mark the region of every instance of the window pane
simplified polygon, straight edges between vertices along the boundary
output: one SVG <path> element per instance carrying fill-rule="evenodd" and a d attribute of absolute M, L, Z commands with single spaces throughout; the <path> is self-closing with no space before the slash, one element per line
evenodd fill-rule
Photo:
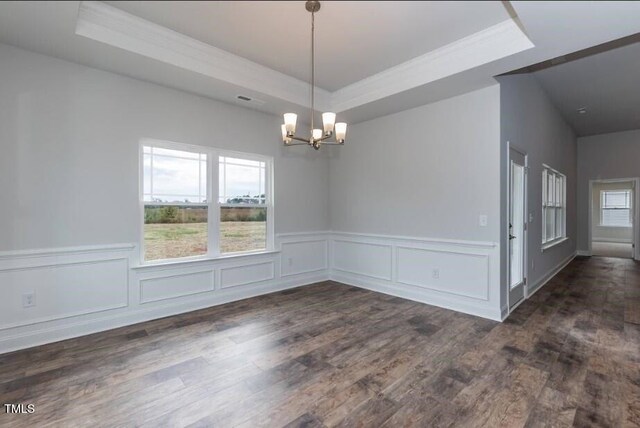
<path fill-rule="evenodd" d="M 199 158 L 199 152 L 192 152 L 177 150 L 160 148 L 158 147 L 153 147 L 153 154 L 155 155 L 168 156 L 184 158 L 196 160 L 200 159 Z"/>
<path fill-rule="evenodd" d="M 197 198 L 200 194 L 200 180 L 199 161 L 161 156 L 154 156 L 153 174 L 154 194 L 161 197 L 164 195 L 181 195 L 195 197 Z"/>
<path fill-rule="evenodd" d="M 252 160 L 228 157 L 222 157 L 221 156 L 220 161 L 229 164 L 241 165 L 246 166 L 251 166 L 258 167 L 262 164 L 264 164 L 263 162 Z"/>
<path fill-rule="evenodd" d="M 207 228 L 208 212 L 207 207 L 156 206 L 148 204 L 145 208 L 144 241 L 144 257 L 145 261 L 207 255 L 208 232 Z"/>
<path fill-rule="evenodd" d="M 630 209 L 602 209 L 602 225 L 607 226 L 631 227 L 630 218 Z"/>
<path fill-rule="evenodd" d="M 630 208 L 630 198 L 629 191 L 604 191 L 603 204 L 603 208 Z"/>
<path fill-rule="evenodd" d="M 236 159 L 237 158 L 220 157 L 219 175 L 220 185 L 219 202 L 233 204 L 262 204 L 266 203 L 265 186 L 266 170 L 264 162 Z"/>
<path fill-rule="evenodd" d="M 242 252 L 266 249 L 266 227 L 267 209 L 259 207 L 221 207 L 220 230 L 220 253 Z"/>
<path fill-rule="evenodd" d="M 546 240 L 549 241 L 554 239 L 555 229 L 555 213 L 556 209 L 554 208 L 548 208 L 546 211 Z"/>
<path fill-rule="evenodd" d="M 200 188 L 199 195 L 204 196 L 205 198 L 202 202 L 206 202 L 206 196 L 208 194 L 207 189 L 207 168 L 206 155 L 202 155 L 202 160 L 200 163 Z"/>
<path fill-rule="evenodd" d="M 185 202 L 200 203 L 205 202 L 207 193 L 206 184 L 207 158 L 205 154 L 174 150 L 163 149 L 155 147 L 150 147 L 150 153 L 144 155 L 144 200 L 148 202 Z"/>
<path fill-rule="evenodd" d="M 143 174 L 144 178 L 143 182 L 144 186 L 144 190 L 143 191 L 145 195 L 150 195 L 152 191 L 151 188 L 151 180 L 149 179 L 151 175 L 151 156 L 147 154 L 144 154 L 143 159 Z"/>
<path fill-rule="evenodd" d="M 563 210 L 558 208 L 555 211 L 555 238 L 561 238 L 563 235 L 562 226 L 562 216 Z"/>

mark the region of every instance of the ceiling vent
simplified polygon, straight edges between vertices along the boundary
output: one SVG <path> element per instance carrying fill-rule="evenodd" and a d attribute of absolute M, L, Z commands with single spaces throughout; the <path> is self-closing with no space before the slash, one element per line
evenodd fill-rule
<path fill-rule="evenodd" d="M 265 104 L 265 101 L 257 99 L 244 95 L 237 95 L 236 97 L 237 101 L 238 101 L 243 104 L 250 104 L 254 106 L 261 106 Z"/>

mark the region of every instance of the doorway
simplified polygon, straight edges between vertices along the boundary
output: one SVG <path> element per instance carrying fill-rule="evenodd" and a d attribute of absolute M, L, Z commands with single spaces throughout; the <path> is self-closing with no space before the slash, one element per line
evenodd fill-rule
<path fill-rule="evenodd" d="M 511 146 L 509 149 L 508 170 L 509 175 L 508 182 L 508 275 L 509 292 L 508 294 L 509 308 L 511 310 L 524 300 L 527 274 L 527 221 L 526 217 L 527 209 L 527 155 Z"/>
<path fill-rule="evenodd" d="M 588 236 L 589 242 L 589 251 L 592 256 L 620 258 L 632 259 L 636 257 L 635 245 L 637 228 L 637 213 L 636 206 L 638 186 L 638 179 L 612 179 L 610 180 L 591 180 L 589 184 L 589 232 Z"/>

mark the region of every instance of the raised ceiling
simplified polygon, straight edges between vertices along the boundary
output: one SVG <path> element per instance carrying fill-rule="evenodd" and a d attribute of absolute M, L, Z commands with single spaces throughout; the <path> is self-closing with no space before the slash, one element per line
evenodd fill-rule
<path fill-rule="evenodd" d="M 376 2 L 348 1 L 325 1 L 316 15 L 316 84 L 325 90 L 333 91 L 509 19 L 509 14 L 501 2 L 456 1 L 432 2 L 398 1 Z M 139 1 L 112 1 L 107 3 L 139 17 L 299 79 L 307 81 L 310 77 L 310 14 L 305 10 L 303 1 L 267 1 L 187 2 Z"/>
<path fill-rule="evenodd" d="M 402 2 L 374 2 L 324 2 L 317 16 L 318 57 L 317 70 L 319 84 L 316 97 L 318 109 L 335 111 L 352 124 L 495 84 L 493 76 L 631 34 L 640 32 L 640 2 Z M 309 16 L 301 2 L 93 2 L 0 2 L 0 42 L 97 68 L 172 87 L 228 102 L 237 102 L 236 95 L 241 94 L 263 101 L 245 106 L 276 114 L 307 107 L 309 97 L 308 75 L 309 59 Z"/>

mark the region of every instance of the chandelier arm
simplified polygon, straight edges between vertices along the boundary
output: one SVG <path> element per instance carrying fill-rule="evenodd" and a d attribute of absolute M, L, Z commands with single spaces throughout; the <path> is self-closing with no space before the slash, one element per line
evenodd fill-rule
<path fill-rule="evenodd" d="M 291 142 L 289 143 L 285 143 L 285 146 L 299 146 L 303 145 L 307 146 L 310 144 L 306 142 L 299 142 L 297 143 Z"/>
<path fill-rule="evenodd" d="M 310 139 L 300 138 L 302 137 L 290 136 L 292 137 L 287 137 L 293 140 L 295 140 L 303 142 L 306 144 L 310 144 L 311 142 L 311 140 Z"/>
<path fill-rule="evenodd" d="M 332 137 L 332 134 L 330 134 L 318 139 L 315 139 L 315 141 L 323 142 L 324 141 Z"/>

